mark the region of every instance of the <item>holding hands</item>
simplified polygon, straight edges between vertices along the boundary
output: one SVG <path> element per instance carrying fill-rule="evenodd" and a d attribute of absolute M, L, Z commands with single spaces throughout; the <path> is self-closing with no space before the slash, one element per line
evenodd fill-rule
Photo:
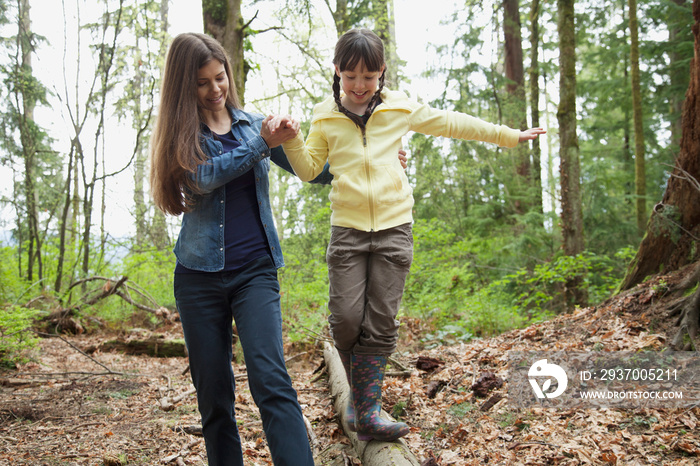
<path fill-rule="evenodd" d="M 270 148 L 275 147 L 295 137 L 299 131 L 300 123 L 288 115 L 270 115 L 263 120 L 260 134 Z"/>

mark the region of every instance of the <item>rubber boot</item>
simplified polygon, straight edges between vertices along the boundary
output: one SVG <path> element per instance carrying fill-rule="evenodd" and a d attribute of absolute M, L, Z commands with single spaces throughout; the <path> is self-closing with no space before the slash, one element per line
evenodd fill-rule
<path fill-rule="evenodd" d="M 355 419 L 355 413 L 353 403 L 353 395 L 352 390 L 350 390 L 349 399 L 346 407 L 345 416 L 349 431 L 356 432 Z M 349 386 L 352 387 L 351 380 L 351 368 L 352 356 L 351 352 L 345 351 L 337 350 L 344 368 Z"/>
<path fill-rule="evenodd" d="M 359 440 L 366 441 L 374 439 L 382 441 L 393 441 L 405 435 L 410 431 L 406 423 L 389 421 L 380 417 L 383 379 L 388 356 L 381 355 L 352 354 L 351 374 L 354 405 L 356 417 L 355 422 Z"/>

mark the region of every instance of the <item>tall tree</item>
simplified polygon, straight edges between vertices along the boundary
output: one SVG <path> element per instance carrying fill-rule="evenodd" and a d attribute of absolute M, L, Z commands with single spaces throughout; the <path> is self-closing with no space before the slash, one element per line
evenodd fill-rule
<path fill-rule="evenodd" d="M 531 127 L 540 127 L 540 119 L 539 104 L 540 94 L 539 81 L 540 77 L 539 66 L 539 56 L 540 34 L 539 25 L 541 5 L 539 0 L 532 0 L 529 16 L 530 34 L 530 66 L 528 71 L 529 77 L 529 95 L 531 119 Z M 543 209 L 541 166 L 541 159 L 540 138 L 537 138 L 532 141 L 532 174 L 534 193 L 534 207 L 542 213 Z"/>
<path fill-rule="evenodd" d="M 21 148 L 24 161 L 24 188 L 29 235 L 28 240 L 28 254 L 27 277 L 30 281 L 34 279 L 34 264 L 38 265 L 38 278 L 43 279 L 43 269 L 41 257 L 42 240 L 40 235 L 39 216 L 37 205 L 37 196 L 35 182 L 37 178 L 37 157 L 38 148 L 31 131 L 34 124 L 34 111 L 36 104 L 36 96 L 32 94 L 30 85 L 33 80 L 31 59 L 32 51 L 32 39 L 29 0 L 19 0 L 18 20 L 17 49 L 21 56 L 17 64 L 17 76 L 15 96 L 16 106 L 18 111 Z"/>
<path fill-rule="evenodd" d="M 212 36 L 220 42 L 229 55 L 232 69 L 233 77 L 241 104 L 245 102 L 245 81 L 250 68 L 244 57 L 244 43 L 249 23 L 244 23 L 241 10 L 241 0 L 202 0 L 204 32 Z"/>
<path fill-rule="evenodd" d="M 679 50 L 682 46 L 682 42 L 690 33 L 690 29 L 686 26 L 685 21 L 687 13 L 686 9 L 690 2 L 687 0 L 672 0 L 669 7 L 668 19 L 669 41 L 668 53 L 669 55 L 669 70 L 671 87 L 674 91 L 677 88 L 686 89 L 688 84 L 688 74 L 684 64 L 683 55 Z M 682 133 L 681 129 L 682 127 L 681 116 L 683 108 L 683 94 L 675 93 L 670 97 L 671 117 L 671 138 L 674 149 L 677 150 L 680 143 Z"/>
<path fill-rule="evenodd" d="M 569 256 L 575 256 L 584 251 L 584 239 L 580 179 L 580 165 L 576 118 L 576 35 L 574 6 L 575 0 L 558 0 L 558 26 L 560 57 L 560 100 L 557 115 L 559 124 L 560 146 L 561 223 L 564 253 Z M 580 277 L 572 277 L 566 285 L 567 305 L 585 305 L 587 299 Z"/>
<path fill-rule="evenodd" d="M 166 216 L 163 211 L 151 205 L 151 210 L 152 214 L 151 223 L 149 230 L 152 244 L 159 249 L 163 249 L 169 245 L 171 241 L 169 237 Z M 158 63 L 164 62 L 167 51 L 168 41 L 167 42 L 168 34 L 167 34 L 169 23 L 169 1 L 160 1 L 160 22 L 162 30 L 156 34 L 160 39 L 160 48 L 158 54 L 159 59 Z"/>
<path fill-rule="evenodd" d="M 372 3 L 372 16 L 374 20 L 374 31 L 382 40 L 385 46 L 385 60 L 387 65 L 386 78 L 389 87 L 393 89 L 398 88 L 399 80 L 399 61 L 396 49 L 395 16 L 394 13 L 394 0 L 374 0 Z"/>
<path fill-rule="evenodd" d="M 700 113 L 700 0 L 693 0 L 693 15 L 695 23 L 692 27 L 695 55 L 690 64 L 690 80 L 686 95 L 682 117 L 683 126 L 679 153 L 661 201 L 655 205 L 651 218 L 647 225 L 645 235 L 620 289 L 629 289 L 655 273 L 667 273 L 697 261 L 700 257 L 700 193 Z"/>
<path fill-rule="evenodd" d="M 159 209 L 154 209 L 148 202 L 145 186 L 149 131 L 159 79 L 160 65 L 164 59 L 169 39 L 167 31 L 169 2 L 157 0 L 140 0 L 142 1 L 128 6 L 125 11 L 125 26 L 133 31 L 135 41 L 120 46 L 120 54 L 126 57 L 131 57 L 131 61 L 121 61 L 117 71 L 127 82 L 124 92 L 116 104 L 117 114 L 120 120 L 128 120 L 136 134 L 132 156 L 134 172 L 134 191 L 133 196 L 136 233 L 133 244 L 137 248 L 148 246 L 147 242 L 164 246 L 161 238 L 168 233 L 160 229 L 166 226 L 159 221 L 154 224 L 148 218 L 149 210 L 160 218 L 162 213 Z M 153 231 L 156 227 L 161 231 Z M 154 243 L 153 238 L 159 239 Z"/>
<path fill-rule="evenodd" d="M 631 85 L 633 108 L 635 152 L 635 177 L 636 211 L 637 227 L 640 234 L 644 231 L 647 216 L 646 211 L 646 182 L 644 129 L 640 77 L 639 34 L 639 28 L 637 16 L 637 0 L 628 0 L 629 14 L 630 46 Z"/>
<path fill-rule="evenodd" d="M 700 316 L 700 238 L 700 180 L 700 123 L 700 0 L 693 0 L 693 14 L 694 56 L 690 65 L 690 80 L 685 100 L 682 118 L 682 135 L 679 155 L 667 184 L 662 201 L 655 206 L 646 234 L 621 288 L 628 289 L 656 272 L 669 273 L 694 262 L 688 273 L 678 284 L 673 284 L 670 290 L 684 296 L 675 300 L 669 308 L 671 316 L 677 316 L 678 330 L 671 343 L 672 348 L 679 350 L 699 350 Z M 690 294 L 686 293 L 692 289 L 696 290 Z"/>
<path fill-rule="evenodd" d="M 526 114 L 525 83 L 524 62 L 522 45 L 521 24 L 519 6 L 519 0 L 503 0 L 503 18 L 505 69 L 507 98 L 505 99 L 504 118 L 507 125 L 514 128 L 523 129 L 527 127 Z M 516 186 L 510 192 L 516 196 L 514 204 L 516 214 L 523 214 L 528 211 L 532 203 L 529 198 L 533 195 L 533 173 L 528 144 L 520 144 L 512 152 L 515 156 L 515 175 Z"/>
<path fill-rule="evenodd" d="M 35 123 L 34 112 L 37 105 L 46 103 L 46 90 L 34 75 L 32 64 L 32 56 L 40 40 L 32 30 L 30 15 L 30 6 L 28 0 L 18 0 L 16 4 L 16 16 L 17 34 L 4 43 L 8 46 L 8 54 L 10 61 L 2 70 L 5 77 L 5 85 L 9 91 L 9 97 L 6 101 L 7 113 L 2 115 L 4 135 L 3 146 L 8 153 L 19 162 L 13 166 L 20 165 L 21 181 L 15 181 L 22 186 L 15 186 L 17 221 L 17 237 L 19 241 L 20 268 L 18 273 L 30 280 L 45 278 L 42 252 L 45 233 L 45 225 L 49 222 L 51 214 L 42 216 L 41 212 L 53 212 L 52 203 L 55 194 L 50 192 L 55 178 L 51 173 L 51 152 L 47 150 L 47 134 Z M 26 274 L 21 265 L 21 258 L 25 244 L 27 261 Z"/>

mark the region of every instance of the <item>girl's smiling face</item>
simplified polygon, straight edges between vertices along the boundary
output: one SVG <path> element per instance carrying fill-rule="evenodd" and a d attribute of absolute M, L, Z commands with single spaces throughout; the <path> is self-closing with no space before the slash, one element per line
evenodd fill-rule
<path fill-rule="evenodd" d="M 337 65 L 335 70 L 340 79 L 341 88 L 345 94 L 342 100 L 342 104 L 350 111 L 359 115 L 363 115 L 370 100 L 377 90 L 379 85 L 379 81 L 384 71 L 384 65 L 380 71 L 368 71 L 361 60 L 353 70 L 340 71 Z"/>
<path fill-rule="evenodd" d="M 222 111 L 226 111 L 225 105 L 227 100 L 229 85 L 228 77 L 223 63 L 215 59 L 213 59 L 199 69 L 197 79 L 197 92 L 199 105 L 203 110 L 215 113 Z"/>

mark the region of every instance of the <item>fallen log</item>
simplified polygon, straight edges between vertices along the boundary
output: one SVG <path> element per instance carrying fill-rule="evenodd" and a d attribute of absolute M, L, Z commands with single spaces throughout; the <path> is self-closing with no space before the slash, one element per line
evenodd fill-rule
<path fill-rule="evenodd" d="M 334 400 L 334 406 L 346 434 L 350 440 L 358 456 L 364 466 L 384 466 L 388 465 L 399 466 L 419 466 L 419 462 L 411 452 L 403 439 L 392 442 L 384 442 L 373 440 L 369 442 L 360 441 L 356 433 L 349 430 L 345 414 L 345 407 L 350 395 L 349 387 L 343 366 L 337 351 L 332 344 L 325 342 L 324 347 L 324 356 L 328 370 L 331 394 Z M 382 416 L 391 419 L 390 415 L 382 410 Z"/>
<path fill-rule="evenodd" d="M 104 342 L 93 348 L 89 348 L 88 352 L 93 352 L 98 349 L 103 352 L 116 351 L 133 355 L 147 355 L 153 357 L 187 357 L 185 341 L 181 339 L 167 339 L 157 336 L 144 339 L 130 339 L 126 340 L 122 339 L 111 340 Z"/>

